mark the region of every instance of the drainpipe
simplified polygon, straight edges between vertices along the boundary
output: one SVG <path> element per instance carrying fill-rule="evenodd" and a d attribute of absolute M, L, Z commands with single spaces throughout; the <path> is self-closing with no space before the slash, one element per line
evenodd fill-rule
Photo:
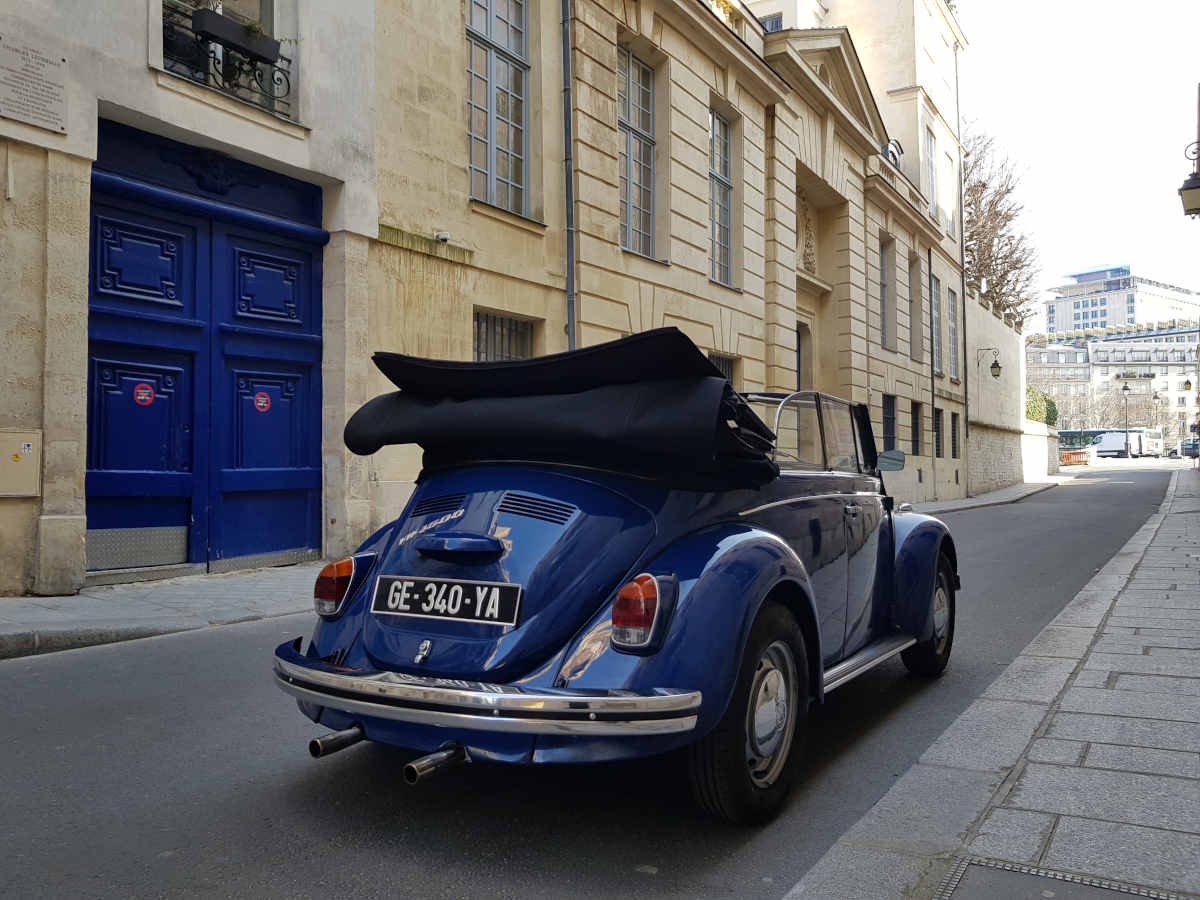
<path fill-rule="evenodd" d="M 566 304 L 567 322 L 566 326 L 568 350 L 574 350 L 576 346 L 576 287 L 575 282 L 576 268 L 574 188 L 573 181 L 573 147 L 572 124 L 573 108 L 571 91 L 572 81 L 570 24 L 571 18 L 571 0 L 561 0 L 562 20 L 561 25 L 563 82 L 565 223 L 566 253 Z"/>
<path fill-rule="evenodd" d="M 931 418 L 931 477 L 933 493 L 933 500 L 937 500 L 936 465 L 937 439 L 932 430 L 936 405 L 936 375 L 934 353 L 935 336 L 934 331 L 933 311 L 934 295 L 932 267 L 932 246 L 927 251 L 928 280 L 930 303 L 929 330 L 931 341 L 929 362 L 930 368 L 931 400 L 930 414 Z"/>
<path fill-rule="evenodd" d="M 969 457 L 966 451 L 970 430 L 969 407 L 969 379 L 967 327 L 967 295 L 965 277 L 965 214 L 962 139 L 961 124 L 962 120 L 959 93 L 958 54 L 961 47 L 956 42 L 954 46 L 956 109 L 956 122 L 958 145 L 959 250 L 960 254 L 960 290 L 962 317 L 962 332 L 964 411 L 963 459 L 967 461 L 967 472 L 969 472 Z M 964 486 L 968 497 L 970 489 L 969 477 L 964 473 L 967 482 Z"/>

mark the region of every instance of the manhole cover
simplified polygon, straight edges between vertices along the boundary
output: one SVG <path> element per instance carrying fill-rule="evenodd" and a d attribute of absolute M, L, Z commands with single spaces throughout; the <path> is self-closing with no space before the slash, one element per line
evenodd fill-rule
<path fill-rule="evenodd" d="M 1171 900 L 1177 900 L 1177 895 L 1122 883 L 973 857 L 962 860 L 943 883 L 935 896 L 935 900 L 1038 900 L 1127 900 L 1130 896 Z"/>

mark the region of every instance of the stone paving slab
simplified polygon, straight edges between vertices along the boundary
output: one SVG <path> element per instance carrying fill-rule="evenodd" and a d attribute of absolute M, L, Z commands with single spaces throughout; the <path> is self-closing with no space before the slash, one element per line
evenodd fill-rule
<path fill-rule="evenodd" d="M 1174 776 L 1200 780 L 1200 752 L 1190 752 L 1108 745 L 1095 743 L 1089 745 L 1083 764 L 1089 767 L 1113 769 Z"/>
<path fill-rule="evenodd" d="M 1058 707 L 1060 711 L 1090 713 L 1104 715 L 1137 717 L 1180 722 L 1200 723 L 1200 698 L 1176 696 L 1159 692 L 1142 692 L 1129 690 L 1117 691 L 1109 689 L 1078 687 L 1073 686 L 1065 692 Z"/>
<path fill-rule="evenodd" d="M 903 778 L 809 871 L 788 897 L 945 897 L 941 877 L 960 874 L 969 854 L 996 866 L 1028 866 L 1134 885 L 1133 892 L 1157 896 L 1168 890 L 1200 894 L 1200 592 L 1200 514 L 1188 504 L 1200 495 L 1200 470 L 1176 471 L 1160 508 L 989 687 L 926 751 L 910 777 Z M 936 773 L 953 773 L 958 796 L 948 804 L 947 780 L 935 782 Z M 989 782 L 997 785 L 990 797 L 981 796 Z M 859 891 L 865 877 L 870 890 Z"/>
<path fill-rule="evenodd" d="M 1132 825 L 1061 816 L 1042 862 L 1043 866 L 1179 891 L 1196 892 L 1196 863 L 1200 858 L 1200 836 L 1147 828 Z"/>
<path fill-rule="evenodd" d="M 1200 725 L 1125 717 L 1071 713 L 1059 713 L 1054 716 L 1045 734 L 1049 737 L 1135 746 L 1182 750 L 1191 750 L 1200 745 Z"/>
<path fill-rule="evenodd" d="M 1189 832 L 1200 835 L 1200 781 L 1163 776 L 1029 762 L 1023 771 L 1016 785 L 1004 801 L 1004 806 L 1014 808 Z"/>
<path fill-rule="evenodd" d="M 979 828 L 969 847 L 971 853 L 979 856 L 1029 864 L 1036 863 L 1051 835 L 1057 820 L 1053 814 L 1010 809 L 996 808 L 991 811 Z"/>

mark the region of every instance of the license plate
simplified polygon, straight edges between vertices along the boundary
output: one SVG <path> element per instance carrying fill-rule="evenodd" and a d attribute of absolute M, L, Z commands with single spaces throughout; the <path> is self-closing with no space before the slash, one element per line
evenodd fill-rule
<path fill-rule="evenodd" d="M 520 585 L 500 583 L 383 575 L 378 577 L 372 604 L 372 611 L 377 614 L 464 621 L 503 626 L 512 626 L 516 624 L 521 593 Z"/>

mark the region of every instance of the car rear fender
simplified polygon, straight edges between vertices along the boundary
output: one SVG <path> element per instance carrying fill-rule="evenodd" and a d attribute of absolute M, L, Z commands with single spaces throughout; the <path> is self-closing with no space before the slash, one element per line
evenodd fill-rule
<path fill-rule="evenodd" d="M 893 529 L 895 537 L 894 578 L 896 597 L 893 615 L 895 624 L 901 633 L 910 635 L 921 641 L 928 639 L 932 632 L 930 601 L 940 556 L 944 553 L 949 559 L 955 589 L 959 587 L 956 549 L 947 527 L 940 519 L 921 514 L 908 512 L 893 514 Z"/>
<path fill-rule="evenodd" d="M 764 530 L 743 525 L 727 524 L 704 529 L 675 542 L 639 570 L 656 575 L 673 576 L 678 586 L 678 596 L 662 648 L 649 657 L 614 650 L 610 642 L 611 602 L 593 618 L 568 649 L 556 683 L 559 687 L 643 690 L 653 687 L 678 687 L 702 691 L 704 698 L 697 726 L 687 740 L 702 736 L 720 721 L 730 698 L 742 652 L 759 609 L 769 597 L 791 607 L 806 635 L 811 681 L 819 698 L 821 652 L 811 585 L 802 562 L 780 537 Z"/>

